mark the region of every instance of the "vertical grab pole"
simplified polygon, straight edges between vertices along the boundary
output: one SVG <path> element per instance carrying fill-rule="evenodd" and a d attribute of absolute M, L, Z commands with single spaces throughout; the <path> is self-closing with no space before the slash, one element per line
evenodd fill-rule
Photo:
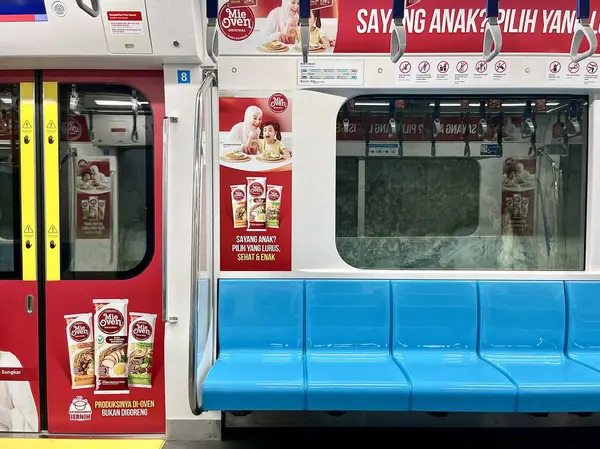
<path fill-rule="evenodd" d="M 405 11 L 405 0 L 393 0 L 392 10 L 393 24 L 391 35 L 390 53 L 391 61 L 394 63 L 398 62 L 404 54 L 406 50 L 407 33 L 404 25 Z"/>
<path fill-rule="evenodd" d="M 502 46 L 502 33 L 498 22 L 499 8 L 499 0 L 486 0 L 486 11 L 487 21 L 484 33 L 483 58 L 486 62 L 490 62 L 500 53 Z"/>
<path fill-rule="evenodd" d="M 301 39 L 301 44 L 303 63 L 307 63 L 310 45 L 310 26 L 309 24 L 311 5 L 310 6 L 311 0 L 300 0 L 299 5 L 299 16 Z"/>
<path fill-rule="evenodd" d="M 595 54 L 598 46 L 598 41 L 593 29 L 588 22 L 591 14 L 590 0 L 577 0 L 576 7 L 577 21 L 574 27 L 574 33 L 571 45 L 570 54 L 571 60 L 574 62 L 579 62 Z M 585 37 L 590 47 L 586 52 L 578 53 L 579 49 L 584 37 Z"/>
<path fill-rule="evenodd" d="M 219 52 L 217 26 L 218 8 L 218 0 L 206 0 L 206 13 L 207 21 L 206 42 L 207 54 L 214 64 L 217 64 L 217 59 Z"/>

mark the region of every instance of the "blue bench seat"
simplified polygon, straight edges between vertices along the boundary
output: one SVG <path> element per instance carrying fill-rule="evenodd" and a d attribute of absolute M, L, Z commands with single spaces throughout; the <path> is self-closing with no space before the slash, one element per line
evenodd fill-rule
<path fill-rule="evenodd" d="M 221 284 L 219 299 L 219 331 L 220 353 L 203 384 L 203 409 L 210 410 L 242 411 L 263 410 L 303 410 L 305 406 L 305 397 L 303 347 L 303 302 L 304 290 L 303 281 L 271 281 L 237 280 Z"/>
<path fill-rule="evenodd" d="M 391 308 L 388 281 L 340 281 L 316 280 L 306 282 L 306 333 L 307 406 L 308 410 L 345 411 L 388 411 L 409 410 L 410 387 L 404 375 L 392 358 L 390 350 L 391 320 Z"/>
<path fill-rule="evenodd" d="M 569 326 L 567 350 L 568 357 L 596 371 L 600 371 L 600 282 L 565 282 L 567 302 Z"/>
<path fill-rule="evenodd" d="M 481 320 L 480 353 L 482 357 L 502 370 L 518 386 L 517 412 L 587 412 L 600 410 L 600 373 L 571 360 L 564 355 L 566 312 L 563 282 L 490 282 L 479 282 Z"/>
<path fill-rule="evenodd" d="M 516 388 L 510 380 L 498 370 L 479 358 L 476 352 L 477 342 L 477 286 L 475 282 L 459 281 L 392 281 L 394 337 L 393 355 L 406 373 L 412 386 L 411 410 L 437 412 L 513 412 L 516 405 Z"/>

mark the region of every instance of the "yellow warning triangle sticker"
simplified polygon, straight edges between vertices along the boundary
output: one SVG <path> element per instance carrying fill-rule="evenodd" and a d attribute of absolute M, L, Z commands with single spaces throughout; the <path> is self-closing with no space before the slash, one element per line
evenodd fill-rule
<path fill-rule="evenodd" d="M 24 233 L 29 234 L 33 234 L 33 230 L 31 226 L 29 225 L 27 225 L 24 231 Z"/>
<path fill-rule="evenodd" d="M 49 229 L 48 233 L 53 234 L 57 234 L 58 232 L 55 226 L 53 225 L 51 225 Z"/>
<path fill-rule="evenodd" d="M 29 120 L 26 120 L 23 124 L 22 129 L 32 129 L 32 126 Z"/>
<path fill-rule="evenodd" d="M 46 128 L 49 129 L 56 129 L 56 125 L 54 121 L 52 120 L 50 120 L 47 125 Z"/>

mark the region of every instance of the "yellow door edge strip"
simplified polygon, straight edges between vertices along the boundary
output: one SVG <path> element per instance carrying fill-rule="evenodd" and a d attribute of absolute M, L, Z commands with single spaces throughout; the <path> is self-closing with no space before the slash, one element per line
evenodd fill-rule
<path fill-rule="evenodd" d="M 45 206 L 45 231 L 46 277 L 47 281 L 60 281 L 60 227 L 59 180 L 59 139 L 58 90 L 58 82 L 43 82 L 43 117 L 44 135 L 43 150 Z"/>
<path fill-rule="evenodd" d="M 83 447 L 86 449 L 103 449 L 110 447 L 124 446 L 128 449 L 161 449 L 164 445 L 164 440 L 150 439 L 130 439 L 126 438 L 120 439 L 105 439 L 101 438 L 95 439 L 86 439 L 82 443 L 82 439 L 72 438 L 73 439 L 50 438 L 7 438 L 3 439 L 0 435 L 0 447 L 8 449 L 80 449 Z"/>
<path fill-rule="evenodd" d="M 36 176 L 35 147 L 34 83 L 20 83 L 19 90 L 20 103 L 19 108 L 19 154 L 21 202 L 21 244 L 23 281 L 35 281 L 37 277 L 36 255 L 37 251 L 36 216 L 36 205 L 35 180 Z"/>

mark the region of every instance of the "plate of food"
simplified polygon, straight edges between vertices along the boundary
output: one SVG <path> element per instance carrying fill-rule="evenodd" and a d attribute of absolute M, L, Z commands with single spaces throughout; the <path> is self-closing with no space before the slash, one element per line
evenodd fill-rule
<path fill-rule="evenodd" d="M 233 151 L 225 153 L 224 155 L 220 157 L 221 160 L 227 162 L 239 163 L 240 162 L 246 162 L 250 160 L 252 158 L 246 154 L 238 150 L 239 151 Z"/>
<path fill-rule="evenodd" d="M 262 44 L 263 45 L 259 46 L 259 50 L 270 52 L 283 52 L 288 51 L 288 48 L 283 42 L 276 40 Z"/>
<path fill-rule="evenodd" d="M 309 46 L 309 51 L 312 52 L 320 52 L 325 51 L 325 49 L 321 43 L 310 43 Z M 298 51 L 302 51 L 301 45 L 297 44 L 294 48 Z"/>
<path fill-rule="evenodd" d="M 278 153 L 265 153 L 257 156 L 256 159 L 258 161 L 270 163 L 275 163 L 282 162 L 286 160 L 285 156 Z"/>

